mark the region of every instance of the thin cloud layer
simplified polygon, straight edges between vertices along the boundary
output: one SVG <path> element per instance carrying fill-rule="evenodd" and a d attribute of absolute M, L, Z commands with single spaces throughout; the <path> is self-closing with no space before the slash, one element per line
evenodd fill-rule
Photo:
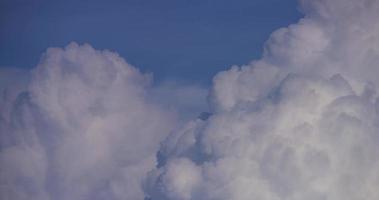
<path fill-rule="evenodd" d="M 15 99 L 4 93 L 2 97 L 3 105 L 8 109 L 3 109 L 0 116 L 0 134 L 1 138 L 0 149 L 0 199 L 34 199 L 38 200 L 49 199 L 59 200 L 80 199 L 143 199 L 144 195 L 141 186 L 143 178 L 148 171 L 156 165 L 155 156 L 159 143 L 167 134 L 176 123 L 174 116 L 150 101 L 147 91 L 151 81 L 151 77 L 141 73 L 135 68 L 127 63 L 115 53 L 108 51 L 98 51 L 87 45 L 79 46 L 74 42 L 63 49 L 57 48 L 50 48 L 43 56 L 39 64 L 32 72 L 32 77 L 27 89 L 18 94 Z"/>
<path fill-rule="evenodd" d="M 209 110 L 207 103 L 208 90 L 209 89 L 203 86 L 190 83 L 181 83 L 177 81 L 166 81 L 154 86 L 148 91 L 150 94 L 152 102 L 156 102 L 161 105 L 164 109 L 169 110 L 173 112 L 177 115 L 181 122 L 186 122 L 199 116 L 200 112 L 208 112 Z"/>
<path fill-rule="evenodd" d="M 145 191 L 148 199 L 164 199 L 187 200 L 191 199 L 278 200 L 338 200 L 379 199 L 379 169 L 379 102 L 377 92 L 379 85 L 379 21 L 379 0 L 303 0 L 299 2 L 305 15 L 298 23 L 275 31 L 266 43 L 263 58 L 243 67 L 233 66 L 230 70 L 218 73 L 214 78 L 210 101 L 213 114 L 207 119 L 195 119 L 172 133 L 162 144 L 157 157 L 159 163 L 156 169 L 152 170 L 145 182 Z"/>

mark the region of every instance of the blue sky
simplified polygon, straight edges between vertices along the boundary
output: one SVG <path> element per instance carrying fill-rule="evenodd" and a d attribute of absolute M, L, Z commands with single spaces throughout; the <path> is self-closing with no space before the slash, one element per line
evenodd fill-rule
<path fill-rule="evenodd" d="M 301 17 L 295 0 L 241 0 L 237 1 L 215 0 L 135 0 L 113 1 L 96 0 L 92 1 L 83 0 L 79 1 L 33 0 L 0 0 L 0 67 L 13 67 L 30 68 L 35 66 L 46 48 L 54 46 L 62 47 L 73 41 L 80 43 L 88 43 L 98 49 L 108 49 L 116 51 L 130 63 L 136 66 L 145 72 L 153 72 L 155 80 L 159 81 L 168 79 L 185 82 L 195 82 L 201 84 L 209 84 L 214 74 L 235 64 L 240 65 L 260 57 L 263 44 L 273 30 L 295 22 Z"/>
<path fill-rule="evenodd" d="M 304 19 L 297 8 L 295 0 L 126 0 L 120 1 L 102 0 L 0 0 L 0 199 L 35 200 L 122 200 L 186 200 L 307 199 L 331 199 L 336 200 L 379 199 L 378 181 L 379 177 L 379 0 L 299 0 Z M 120 61 L 120 55 L 100 49 L 112 49 L 139 69 Z M 153 72 L 156 82 L 152 82 L 145 72 Z M 247 64 L 242 68 L 229 66 Z M 268 51 L 261 57 L 263 47 Z M 61 47 L 47 51 L 48 47 Z"/>

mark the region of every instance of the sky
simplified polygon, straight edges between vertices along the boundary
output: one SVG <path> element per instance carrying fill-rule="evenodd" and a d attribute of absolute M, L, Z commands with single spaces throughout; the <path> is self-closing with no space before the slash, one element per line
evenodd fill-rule
<path fill-rule="evenodd" d="M 14 1 L 2 2 L 2 25 L 10 29 L 1 29 L 2 51 L 12 54 L 4 57 L 4 65 L 0 70 L 0 199 L 11 200 L 258 200 L 379 200 L 379 0 L 315 0 L 283 1 L 240 1 L 232 4 L 225 1 L 177 1 L 144 3 L 140 1 L 92 2 L 88 8 L 85 2 L 66 2 Z"/>
<path fill-rule="evenodd" d="M 62 47 L 73 41 L 83 44 L 88 43 L 98 49 L 109 49 L 117 52 L 131 64 L 137 66 L 144 71 L 153 73 L 156 81 L 171 80 L 186 82 L 194 82 L 205 85 L 209 85 L 213 76 L 219 71 L 224 70 L 235 64 L 244 64 L 261 56 L 262 46 L 272 31 L 280 27 L 296 22 L 301 16 L 295 0 L 242 0 L 233 2 L 224 0 L 164 0 L 160 1 L 148 0 L 127 0 L 119 1 L 91 0 L 69 0 L 65 1 L 53 0 L 0 0 L 0 67 L 34 68 L 38 63 L 41 55 L 48 47 Z"/>

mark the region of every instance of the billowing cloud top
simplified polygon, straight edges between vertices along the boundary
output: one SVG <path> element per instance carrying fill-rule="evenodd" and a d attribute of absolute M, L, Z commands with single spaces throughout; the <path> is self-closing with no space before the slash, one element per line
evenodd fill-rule
<path fill-rule="evenodd" d="M 173 116 L 147 100 L 146 88 L 149 84 L 150 77 L 142 74 L 135 68 L 128 64 L 116 54 L 109 51 L 98 51 L 87 45 L 80 46 L 73 42 L 64 49 L 56 48 L 48 49 L 41 60 L 40 64 L 34 69 L 31 82 L 27 91 L 22 93 L 14 100 L 8 113 L 3 112 L 0 119 L 1 137 L 1 144 L 0 161 L 1 165 L 0 184 L 1 199 L 39 199 L 142 199 L 143 195 L 140 185 L 143 177 L 155 164 L 155 154 L 159 143 L 170 130 L 175 121 Z"/>
<path fill-rule="evenodd" d="M 215 75 L 210 102 L 214 114 L 207 120 L 194 120 L 174 133 L 163 142 L 158 155 L 160 165 L 151 172 L 145 186 L 145 191 L 151 199 L 219 199 L 249 200 L 253 199 L 266 200 L 336 200 L 379 199 L 379 109 L 379 102 L 376 91 L 379 86 L 379 24 L 377 20 L 379 16 L 379 0 L 319 0 L 311 1 L 305 0 L 300 2 L 305 15 L 298 23 L 274 32 L 266 44 L 263 58 L 248 65 L 240 67 L 234 66 L 229 70 Z"/>
<path fill-rule="evenodd" d="M 306 16 L 296 24 L 275 31 L 266 43 L 263 58 L 241 67 L 233 66 L 230 70 L 218 73 L 214 78 L 209 100 L 212 114 L 206 114 L 178 128 L 174 116 L 152 101 L 167 93 L 169 87 L 149 93 L 150 78 L 128 64 L 116 54 L 108 51 L 98 51 L 87 45 L 80 46 L 73 43 L 62 49 L 56 48 L 47 50 L 33 74 L 27 89 L 18 95 L 2 94 L 0 103 L 3 107 L 0 120 L 0 194 L 2 199 L 90 199 L 217 200 L 379 200 L 379 103 L 377 91 L 379 87 L 379 0 L 300 0 L 300 6 Z M 178 96 L 188 99 L 181 91 Z M 193 93 L 201 97 L 198 91 Z"/>

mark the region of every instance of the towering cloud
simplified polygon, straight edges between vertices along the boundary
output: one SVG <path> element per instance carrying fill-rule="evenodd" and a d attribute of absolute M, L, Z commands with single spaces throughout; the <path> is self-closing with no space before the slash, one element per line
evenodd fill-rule
<path fill-rule="evenodd" d="M 150 172 L 145 184 L 145 191 L 148 199 L 174 199 L 187 200 L 191 199 L 276 200 L 338 200 L 379 199 L 379 169 L 379 102 L 377 92 L 379 83 L 379 0 L 303 0 L 299 2 L 305 15 L 298 23 L 274 32 L 266 44 L 263 58 L 243 67 L 234 66 L 230 70 L 217 74 L 214 78 L 210 101 L 213 114 L 207 119 L 195 119 L 171 134 L 162 144 L 157 157 L 159 162 L 157 168 Z"/>
<path fill-rule="evenodd" d="M 113 52 L 94 50 L 91 46 L 72 43 L 63 49 L 55 48 L 48 49 L 29 79 L 24 72 L 0 71 L 0 76 L 9 76 L 1 84 L 14 86 L 0 89 L 0 199 L 64 200 L 79 199 L 90 199 L 211 200 L 369 200 L 379 198 L 379 89 L 379 0 L 300 0 L 300 6 L 305 16 L 296 24 L 275 31 L 266 43 L 262 58 L 242 67 L 235 66 L 215 76 L 209 98 L 211 114 L 205 113 L 198 118 L 179 126 L 178 117 L 170 111 L 178 110 L 180 120 L 189 118 L 196 114 L 193 110 L 207 108 L 199 99 L 204 97 L 205 89 L 195 86 L 177 86 L 169 82 L 155 88 L 151 88 L 151 77 L 138 71 Z M 15 86 L 12 76 L 23 77 Z"/>
<path fill-rule="evenodd" d="M 142 179 L 148 171 L 155 166 L 155 156 L 159 143 L 167 134 L 175 124 L 175 117 L 149 100 L 150 76 L 141 74 L 137 69 L 129 65 L 115 53 L 108 51 L 98 51 L 87 45 L 80 46 L 73 42 L 64 49 L 56 48 L 51 48 L 47 50 L 38 66 L 33 70 L 31 81 L 25 90 L 17 95 L 12 95 L 8 92 L 2 93 L 1 100 L 2 109 L 0 115 L 0 199 L 11 200 L 33 199 L 37 200 L 50 199 L 58 200 L 79 199 L 143 199 L 144 195 L 141 188 Z"/>

